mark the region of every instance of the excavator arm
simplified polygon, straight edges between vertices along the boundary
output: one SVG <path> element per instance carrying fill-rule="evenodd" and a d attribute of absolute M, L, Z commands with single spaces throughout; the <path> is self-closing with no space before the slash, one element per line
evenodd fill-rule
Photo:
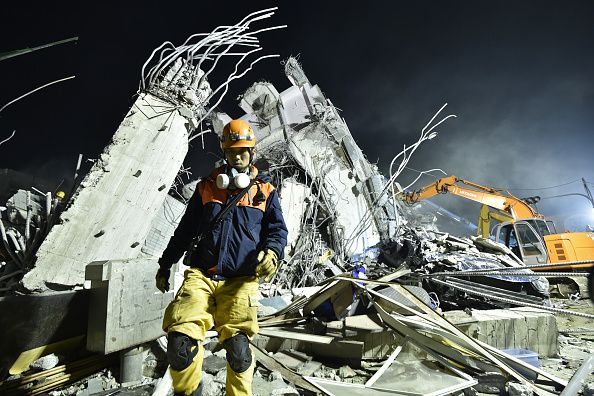
<path fill-rule="evenodd" d="M 505 212 L 498 210 L 490 210 L 490 206 L 483 204 L 479 213 L 477 234 L 486 238 L 489 238 L 490 234 L 490 228 L 491 220 L 495 220 L 501 223 L 513 221 L 514 219 L 511 215 Z"/>
<path fill-rule="evenodd" d="M 437 181 L 418 190 L 410 192 L 403 193 L 403 200 L 408 203 L 415 203 L 439 194 L 449 193 L 483 204 L 479 218 L 478 230 L 479 234 L 488 237 L 490 224 L 490 219 L 503 220 L 511 220 L 531 218 L 542 218 L 542 216 L 533 209 L 524 201 L 509 194 L 505 194 L 500 191 L 493 188 L 480 185 L 467 180 L 461 179 L 455 176 L 448 176 Z M 501 212 L 489 212 L 484 206 L 496 209 Z"/>

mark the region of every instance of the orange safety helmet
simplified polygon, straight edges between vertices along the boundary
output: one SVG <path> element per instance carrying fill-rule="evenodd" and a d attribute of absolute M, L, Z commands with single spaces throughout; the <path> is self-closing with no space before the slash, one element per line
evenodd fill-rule
<path fill-rule="evenodd" d="M 221 149 L 246 147 L 249 148 L 254 148 L 256 143 L 256 138 L 251 126 L 245 120 L 232 120 L 227 124 L 225 125 L 221 139 Z"/>

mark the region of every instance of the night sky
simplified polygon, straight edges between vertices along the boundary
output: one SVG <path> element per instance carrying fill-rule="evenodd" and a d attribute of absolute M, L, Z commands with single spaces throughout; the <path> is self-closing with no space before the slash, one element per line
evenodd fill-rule
<path fill-rule="evenodd" d="M 560 227 L 577 228 L 594 223 L 594 215 L 584 197 L 546 198 L 561 194 L 584 193 L 581 177 L 594 183 L 594 2 L 590 1 L 422 1 L 328 2 L 318 1 L 284 2 L 275 16 L 257 26 L 288 25 L 286 29 L 260 35 L 265 53 L 278 53 L 283 58 L 297 54 L 307 75 L 342 112 L 356 141 L 370 160 L 386 173 L 391 160 L 405 145 L 415 142 L 423 126 L 444 103 L 449 103 L 443 114 L 458 115 L 438 128 L 439 136 L 421 146 L 408 166 L 420 170 L 435 168 L 484 185 L 509 188 L 520 197 L 538 195 L 544 198 L 537 208 L 547 215 L 561 215 L 567 222 Z M 0 106 L 33 88 L 56 79 L 76 74 L 77 78 L 48 88 L 14 104 L 0 114 L 0 142 L 16 130 L 16 137 L 0 146 L 0 166 L 42 176 L 58 184 L 62 179 L 71 180 L 79 152 L 87 158 L 97 158 L 135 99 L 142 65 L 153 49 L 167 40 L 180 45 L 190 34 L 210 31 L 218 25 L 235 23 L 248 13 L 274 5 L 278 2 L 142 2 L 108 6 L 59 1 L 2 5 L 1 52 L 39 45 L 79 35 L 78 41 L 0 62 L 2 86 Z M 260 63 L 233 86 L 220 108 L 233 117 L 242 114 L 234 99 L 255 80 L 269 80 L 281 91 L 289 87 L 278 58 Z M 439 196 L 434 202 L 473 220 L 479 207 L 452 196 Z M 195 144 L 188 154 L 196 176 L 208 171 L 214 159 Z M 399 182 L 405 186 L 418 175 L 408 169 Z M 424 175 L 416 186 L 429 184 L 434 178 Z M 562 187 L 542 189 L 567 183 Z"/>

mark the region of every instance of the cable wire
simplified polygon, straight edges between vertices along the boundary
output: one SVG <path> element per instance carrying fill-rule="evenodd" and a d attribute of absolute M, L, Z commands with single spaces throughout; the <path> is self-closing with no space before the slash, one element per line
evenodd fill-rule
<path fill-rule="evenodd" d="M 565 183 L 553 186 L 544 187 L 538 188 L 508 188 L 508 190 L 525 191 L 532 191 L 549 189 L 556 188 L 568 185 L 577 182 L 581 182 L 581 179 L 577 179 L 572 181 Z"/>

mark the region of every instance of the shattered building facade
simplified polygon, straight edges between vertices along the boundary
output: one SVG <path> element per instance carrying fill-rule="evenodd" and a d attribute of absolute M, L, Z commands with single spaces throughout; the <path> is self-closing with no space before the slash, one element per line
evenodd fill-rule
<path fill-rule="evenodd" d="M 504 382 L 494 387 L 500 392 L 510 382 L 538 395 L 556 394 L 572 384 L 500 350 L 528 348 L 545 357 L 557 356 L 557 329 L 553 314 L 572 314 L 565 309 L 550 307 L 548 279 L 527 269 L 509 249 L 488 239 L 457 237 L 420 222 L 398 198 L 397 176 L 420 144 L 436 136 L 435 128 L 451 116 L 435 121 L 443 106 L 422 130 L 419 139 L 395 156 L 399 168 L 387 177 L 369 162 L 355 141 L 343 117 L 318 86 L 310 82 L 295 57 L 284 61 L 284 70 L 291 86 L 281 91 L 269 82 L 256 82 L 240 97 L 241 117 L 253 126 L 258 142 L 257 166 L 270 174 L 279 192 L 290 236 L 284 259 L 270 283 L 262 285 L 261 334 L 254 344 L 258 361 L 266 370 L 279 373 L 302 392 L 332 394 L 449 394 L 484 386 L 486 375 L 494 372 Z M 46 313 L 35 317 L 48 323 L 51 334 L 8 347 L 0 364 L 14 376 L 25 372 L 33 361 L 69 345 L 97 353 L 98 360 L 79 373 L 78 380 L 107 365 L 114 352 L 120 353 L 121 384 L 139 384 L 138 366 L 145 352 L 140 346 L 162 337 L 161 315 L 174 293 L 155 293 L 154 278 L 158 260 L 185 208 L 183 198 L 191 196 L 191 185 L 175 198 L 170 192 L 180 190 L 179 179 L 189 142 L 208 133 L 219 133 L 231 118 L 217 108 L 231 81 L 242 76 L 256 63 L 273 55 L 258 57 L 240 72 L 238 67 L 259 48 L 256 34 L 279 27 L 248 31 L 251 23 L 271 16 L 273 8 L 249 15 L 236 25 L 191 37 L 179 48 L 166 43 L 156 49 L 143 67 L 140 94 L 102 154 L 72 194 L 64 199 L 21 189 L 7 201 L 0 221 L 3 247 L 0 286 L 7 307 L 45 296 L 63 320 L 83 322 L 73 333 L 61 334 Z M 358 374 L 317 376 L 321 366 L 304 356 L 317 354 L 362 369 L 377 365 L 358 383 L 340 381 Z M 51 388 L 42 383 L 15 380 L 0 385 L 7 392 L 36 394 Z M 220 59 L 240 57 L 231 74 L 216 87 L 213 71 Z M 302 356 L 292 369 L 278 362 L 287 350 Z M 423 375 L 440 379 L 425 389 L 415 389 Z M 499 327 L 507 336 L 488 335 L 483 326 Z M 67 316 L 75 308 L 88 315 L 89 320 Z M 495 309 L 479 319 L 472 311 L 476 309 Z M 172 282 L 178 287 L 183 267 L 181 262 Z M 156 392 L 167 387 L 166 375 L 154 387 Z M 443 310 L 468 310 L 469 314 L 452 313 L 438 314 Z M 530 307 L 504 313 L 511 306 Z M 592 320 L 594 315 L 582 312 L 582 317 Z M 211 338 L 216 355 L 216 333 Z M 510 331 L 525 335 L 509 338 Z M 27 331 L 15 325 L 9 331 Z"/>

